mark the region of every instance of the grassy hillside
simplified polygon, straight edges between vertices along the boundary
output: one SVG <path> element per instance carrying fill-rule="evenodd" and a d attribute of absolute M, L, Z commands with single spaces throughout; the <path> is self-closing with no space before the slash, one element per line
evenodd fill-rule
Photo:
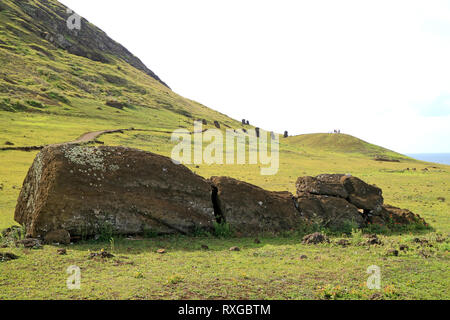
<path fill-rule="evenodd" d="M 0 15 L 0 113 L 3 120 L 0 125 L 0 130 L 6 136 L 13 133 L 18 137 L 12 142 L 19 145 L 36 143 L 33 137 L 46 135 L 46 131 L 58 130 L 60 135 L 48 136 L 40 141 L 44 143 L 64 141 L 80 134 L 84 128 L 97 129 L 108 127 L 118 128 L 129 127 L 174 129 L 178 127 L 192 126 L 193 119 L 205 119 L 211 124 L 215 119 L 223 124 L 236 127 L 239 123 L 194 101 L 179 96 L 158 80 L 127 63 L 119 56 L 103 53 L 109 62 L 104 62 L 73 54 L 42 37 L 43 30 L 28 22 L 31 18 L 21 9 L 26 4 L 32 7 L 42 5 L 39 1 L 7 1 L 3 1 Z M 56 0 L 47 2 L 64 12 L 64 8 Z M 65 21 L 55 18 L 57 23 L 65 25 Z M 29 133 L 30 138 L 17 133 Z M 7 141 L 0 139 L 0 147 Z"/>
<path fill-rule="evenodd" d="M 112 238 L 107 241 L 90 241 L 67 246 L 68 254 L 63 256 L 56 255 L 57 246 L 47 246 L 37 251 L 14 246 L 0 249 L 17 254 L 20 259 L 0 264 L 0 299 L 199 299 L 247 298 L 252 299 L 449 299 L 450 278 L 449 274 L 450 192 L 450 166 L 420 162 L 345 134 L 311 134 L 280 139 L 280 171 L 274 176 L 260 176 L 260 165 L 189 165 L 192 170 L 203 176 L 226 175 L 253 183 L 269 190 L 288 190 L 294 193 L 296 177 L 324 173 L 350 173 L 382 188 L 386 203 L 410 209 L 425 218 L 436 231 L 406 230 L 400 233 L 381 235 L 384 246 L 367 246 L 362 233 L 332 235 L 332 243 L 315 246 L 303 245 L 299 233 L 262 237 L 257 245 L 252 237 L 220 238 L 204 235 L 196 237 L 161 237 L 141 239 Z M 56 23 L 64 24 L 63 13 L 66 9 L 55 1 L 19 1 L 3 0 L 0 4 L 0 148 L 12 143 L 16 146 L 40 145 L 74 140 L 84 132 L 135 127 L 147 131 L 128 131 L 101 136 L 100 140 L 107 145 L 126 145 L 169 156 L 174 145 L 170 140 L 170 132 L 179 127 L 192 128 L 194 119 L 206 119 L 210 128 L 218 120 L 223 128 L 242 128 L 241 123 L 173 92 L 153 74 L 114 43 L 109 50 L 98 52 L 94 43 L 82 45 L 79 51 L 76 36 L 67 34 L 67 40 L 74 44 L 70 50 L 48 40 L 45 32 L 63 32 L 43 22 L 36 23 L 31 16 L 40 8 L 55 16 Z M 13 215 L 19 192 L 28 169 L 38 152 L 0 151 L 0 230 L 14 224 Z M 382 268 L 382 290 L 375 291 L 365 288 L 367 266 L 376 264 Z M 66 267 L 77 264 L 82 269 L 82 290 L 71 291 L 66 288 Z M 116 258 L 102 261 L 86 259 L 89 252 L 102 248 L 112 251 Z M 410 248 L 394 257 L 386 252 L 391 248 L 398 249 L 401 244 Z M 417 237 L 428 240 L 432 247 L 422 247 L 413 240 Z M 335 243 L 343 237 L 350 241 L 349 247 L 341 247 Z M 107 42 L 95 27 L 91 24 L 90 32 Z M 395 162 L 374 161 L 377 156 L 399 160 Z M 240 246 L 241 252 L 229 252 L 230 246 Z M 167 249 L 165 256 L 154 252 L 159 248 Z M 209 250 L 200 249 L 202 244 L 208 244 Z"/>
<path fill-rule="evenodd" d="M 289 137 L 287 141 L 291 144 L 306 150 L 326 151 L 330 152 L 351 153 L 364 155 L 368 157 L 386 157 L 390 159 L 404 159 L 408 157 L 382 147 L 372 144 L 347 134 L 317 133 L 315 134 L 307 134 Z"/>

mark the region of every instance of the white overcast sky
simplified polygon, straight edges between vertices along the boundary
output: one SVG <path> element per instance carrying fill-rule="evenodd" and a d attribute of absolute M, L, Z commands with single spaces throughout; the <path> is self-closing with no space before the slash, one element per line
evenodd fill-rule
<path fill-rule="evenodd" d="M 337 129 L 376 144 L 404 153 L 433 152 L 450 152 L 450 1 L 378 0 L 369 1 L 233 0 L 61 0 L 68 6 L 129 49 L 176 92 L 239 120 L 248 118 L 251 124 L 280 133 L 287 129 L 290 134 L 325 132 Z"/>

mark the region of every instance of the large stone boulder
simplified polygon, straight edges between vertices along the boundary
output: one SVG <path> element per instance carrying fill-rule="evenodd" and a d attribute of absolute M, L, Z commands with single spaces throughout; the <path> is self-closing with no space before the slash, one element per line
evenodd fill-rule
<path fill-rule="evenodd" d="M 70 145 L 61 145 L 44 148 L 36 157 L 23 184 L 15 212 L 15 220 L 26 227 L 27 235 L 33 237 L 44 237 L 49 233 L 56 230 L 66 230 L 72 236 L 89 236 L 109 232 L 116 234 L 137 234 L 149 231 L 162 234 L 179 233 L 188 233 L 200 229 L 212 230 L 215 219 L 211 196 L 211 184 L 184 166 L 174 164 L 169 158 L 135 149 L 120 147 L 90 147 Z"/>
<path fill-rule="evenodd" d="M 368 211 L 379 210 L 383 204 L 382 190 L 374 185 L 370 185 L 366 183 L 360 179 L 356 177 L 350 176 L 345 176 L 342 180 L 342 182 L 349 195 L 347 200 L 359 208 Z"/>
<path fill-rule="evenodd" d="M 376 224 L 382 226 L 389 226 L 393 227 L 398 226 L 402 226 L 412 224 L 421 224 L 426 226 L 427 224 L 424 219 L 420 217 L 420 215 L 414 213 L 407 209 L 403 209 L 386 204 L 382 206 L 380 210 L 372 211 L 369 216 L 369 223 Z"/>
<path fill-rule="evenodd" d="M 342 198 L 321 195 L 317 195 L 305 193 L 300 195 L 296 200 L 297 207 L 303 219 L 304 219 L 310 223 L 312 223 L 335 230 L 341 230 L 348 229 L 349 226 L 362 227 L 365 225 L 365 220 L 363 216 L 354 205 Z"/>
<path fill-rule="evenodd" d="M 358 208 L 365 210 L 368 212 L 374 210 L 378 212 L 383 204 L 382 190 L 374 185 L 370 185 L 358 178 L 350 175 L 336 174 L 322 174 L 315 177 L 299 177 L 296 184 L 297 194 L 300 196 L 306 193 L 317 195 L 340 197 L 345 199 Z"/>
<path fill-rule="evenodd" d="M 295 229 L 302 223 L 301 217 L 295 206 L 293 195 L 288 192 L 273 192 L 265 190 L 251 184 L 228 177 L 212 177 L 211 180 L 214 186 L 216 194 L 213 194 L 217 215 L 223 218 L 224 222 L 228 223 L 232 229 L 238 232 L 246 234 L 252 234 L 266 232 L 273 233 Z"/>
<path fill-rule="evenodd" d="M 315 177 L 306 176 L 304 177 L 299 177 L 296 183 L 297 194 L 309 193 L 319 195 L 323 195 L 334 196 L 344 198 L 348 198 L 348 193 L 343 184 L 342 181 L 345 177 L 345 175 L 339 174 L 322 174 Z"/>

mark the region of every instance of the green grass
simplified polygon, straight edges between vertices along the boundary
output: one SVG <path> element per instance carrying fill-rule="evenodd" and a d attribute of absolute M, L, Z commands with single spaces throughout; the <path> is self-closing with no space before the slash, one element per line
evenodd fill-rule
<path fill-rule="evenodd" d="M 404 159 L 408 157 L 387 149 L 377 146 L 356 138 L 350 135 L 344 134 L 315 133 L 317 134 L 307 134 L 288 137 L 287 140 L 293 145 L 300 147 L 304 150 L 317 150 L 331 152 L 351 153 L 362 154 L 368 156 L 383 156 L 390 159 Z"/>
<path fill-rule="evenodd" d="M 204 238 L 186 238 L 182 236 L 144 240 L 117 239 L 113 249 L 114 258 L 102 260 L 88 259 L 89 250 L 98 251 L 102 248 L 109 250 L 110 243 L 87 243 L 69 246 L 67 256 L 56 255 L 56 247 L 48 246 L 41 250 L 9 249 L 21 257 L 17 260 L 0 264 L 0 299 L 198 299 L 327 299 L 326 290 L 338 292 L 334 298 L 345 299 L 367 299 L 377 292 L 385 299 L 448 299 L 448 242 L 433 249 L 432 257 L 426 259 L 422 257 L 412 241 L 412 236 L 386 238 L 387 245 L 383 247 L 351 246 L 345 248 L 332 244 L 314 246 L 301 244 L 297 238 L 262 238 L 260 244 L 255 244 L 251 238 L 230 239 Z M 68 290 L 65 284 L 67 277 L 66 270 L 71 264 L 81 267 L 81 290 Z M 366 268 L 371 265 L 378 265 L 381 269 L 381 290 L 368 290 L 365 285 L 367 279 Z M 409 245 L 411 249 L 397 257 L 386 255 L 386 247 L 398 247 L 400 242 Z M 234 252 L 227 250 L 236 244 L 242 251 Z M 158 248 L 166 248 L 166 254 L 155 253 Z M 200 249 L 202 244 L 208 244 L 209 250 Z M 306 255 L 307 259 L 300 259 L 300 255 Z"/>
<path fill-rule="evenodd" d="M 382 235 L 383 247 L 366 247 L 362 233 L 353 233 L 350 246 L 344 248 L 333 244 L 342 236 L 333 234 L 331 244 L 313 246 L 301 244 L 301 234 L 295 233 L 261 238 L 261 244 L 255 244 L 254 238 L 234 238 L 226 226 L 217 226 L 216 233 L 219 237 L 198 235 L 194 237 L 158 237 L 148 233 L 147 238 L 131 240 L 115 238 L 105 229 L 102 242 L 84 242 L 68 246 L 68 255 L 56 255 L 56 246 L 46 246 L 41 250 L 29 250 L 22 248 L 2 248 L 0 252 L 14 252 L 20 259 L 0 263 L 0 299 L 254 299 L 368 299 L 376 293 L 383 299 L 449 299 L 449 240 L 437 242 L 438 233 L 447 238 L 450 232 L 450 166 L 421 162 L 344 134 L 313 134 L 280 139 L 280 170 L 275 176 L 260 176 L 260 165 L 189 165 L 190 169 L 205 177 L 225 175 L 249 182 L 270 190 L 288 190 L 295 193 L 295 180 L 300 176 L 328 173 L 350 173 L 382 188 L 386 203 L 409 209 L 425 218 L 435 231 L 405 231 Z M 149 76 L 112 56 L 107 64 L 72 55 L 51 45 L 17 23 L 23 18 L 13 16 L 6 10 L 0 11 L 0 148 L 11 142 L 16 146 L 40 145 L 74 140 L 84 132 L 135 127 L 146 131 L 126 131 L 102 136 L 98 139 L 109 145 L 125 145 L 169 156 L 174 145 L 170 140 L 170 133 L 181 126 L 193 131 L 193 120 L 206 119 L 210 129 L 215 119 L 224 127 L 241 128 L 241 123 L 173 92 Z M 14 224 L 14 210 L 22 183 L 37 152 L 0 151 L 0 230 Z M 365 288 L 366 268 L 371 265 L 381 266 L 382 288 L 379 292 Z M 66 289 L 66 268 L 72 265 L 80 266 L 82 274 L 82 288 L 78 292 Z M 116 258 L 103 261 L 87 259 L 89 252 L 112 248 Z M 398 248 L 400 244 L 406 244 L 411 248 L 397 257 L 385 255 L 388 248 Z M 418 249 L 414 237 L 427 238 L 434 247 Z M 107 101 L 117 101 L 126 106 L 121 110 L 105 105 Z M 379 162 L 372 159 L 377 156 L 400 160 L 400 162 Z M 167 254 L 156 254 L 158 248 L 166 248 Z M 231 246 L 238 246 L 242 251 L 229 252 Z M 201 249 L 202 244 L 209 245 L 209 250 Z"/>

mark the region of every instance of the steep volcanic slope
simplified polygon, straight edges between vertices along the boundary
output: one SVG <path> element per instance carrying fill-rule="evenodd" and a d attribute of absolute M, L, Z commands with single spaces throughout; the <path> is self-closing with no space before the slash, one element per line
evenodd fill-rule
<path fill-rule="evenodd" d="M 165 85 L 154 72 L 149 69 L 136 57 L 120 44 L 116 42 L 109 37 L 101 30 L 83 18 L 80 21 L 79 28 L 68 28 L 67 21 L 71 15 L 71 10 L 59 2 L 50 0 L 30 1 L 22 0 L 18 1 L 8 0 L 4 0 L 1 4 L 0 10 L 7 10 L 9 15 L 13 21 L 17 22 L 18 26 L 48 41 L 57 47 L 66 50 L 70 53 L 97 61 L 107 63 L 112 62 L 111 56 L 121 59 Z M 16 35 L 20 35 L 20 31 L 18 32 L 13 26 L 10 30 Z"/>
<path fill-rule="evenodd" d="M 17 140 L 23 136 L 12 133 L 13 126 L 18 133 L 25 131 L 32 123 L 36 132 L 45 126 L 49 130 L 48 123 L 57 116 L 65 117 L 56 122 L 68 124 L 58 132 L 64 135 L 64 130 L 80 123 L 79 118 L 95 121 L 94 126 L 89 124 L 89 130 L 112 129 L 126 125 L 130 126 L 172 129 L 180 127 L 191 127 L 194 119 L 206 119 L 210 125 L 214 121 L 237 128 L 239 122 L 189 99 L 180 96 L 175 93 L 137 58 L 121 45 L 111 39 L 102 31 L 87 21 L 81 18 L 81 30 L 68 28 L 67 21 L 72 15 L 65 6 L 54 0 L 1 0 L 0 6 L 0 118 L 5 120 L 0 124 L 2 132 L 11 131 L 8 135 Z M 7 122 L 16 117 L 12 114 L 26 114 L 27 122 Z M 44 144 L 49 141 L 37 141 Z M 78 129 L 78 135 L 83 132 Z M 38 114 L 41 118 L 35 119 Z"/>

